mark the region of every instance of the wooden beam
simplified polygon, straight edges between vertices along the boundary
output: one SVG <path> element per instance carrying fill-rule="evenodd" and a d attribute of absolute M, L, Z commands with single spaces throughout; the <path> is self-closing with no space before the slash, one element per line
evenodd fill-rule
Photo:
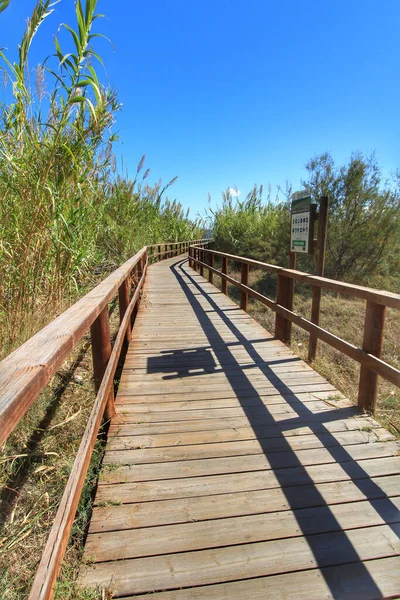
<path fill-rule="evenodd" d="M 101 384 L 111 353 L 111 343 L 109 317 L 108 310 L 108 306 L 106 306 L 91 326 L 91 339 L 95 387 L 96 393 L 100 388 Z M 105 414 L 106 419 L 109 420 L 115 413 L 114 392 L 111 387 L 106 405 Z"/>
<path fill-rule="evenodd" d="M 316 276 L 323 276 L 324 272 L 326 248 L 328 216 L 328 196 L 321 196 L 320 200 L 317 245 L 316 270 Z M 321 286 L 312 286 L 312 298 L 311 321 L 317 325 L 319 325 L 321 294 Z M 310 333 L 309 339 L 308 356 L 309 363 L 315 361 L 317 350 L 317 338 L 314 333 Z"/>
<path fill-rule="evenodd" d="M 225 255 L 222 258 L 222 274 L 227 275 L 228 271 L 228 259 Z M 223 277 L 222 276 L 221 288 L 222 292 L 226 295 L 227 295 L 227 279 Z"/>
<path fill-rule="evenodd" d="M 208 271 L 208 278 L 210 283 L 213 284 L 213 272 L 210 268 Z M 210 267 L 214 267 L 214 256 L 215 255 L 211 254 L 209 256 L 209 265 Z"/>
<path fill-rule="evenodd" d="M 288 305 L 290 298 L 290 279 L 282 274 L 278 274 L 276 304 L 289 309 Z M 277 312 L 275 320 L 275 337 L 280 340 L 285 342 L 289 342 L 289 322 L 282 313 Z"/>
<path fill-rule="evenodd" d="M 362 350 L 380 359 L 382 354 L 384 325 L 386 313 L 386 307 L 371 302 L 367 302 L 364 327 L 364 332 Z M 378 388 L 378 374 L 362 364 L 360 371 L 360 376 L 358 394 L 358 404 L 359 408 L 373 414 L 375 413 Z"/>
<path fill-rule="evenodd" d="M 244 263 L 241 266 L 241 283 L 246 286 L 248 286 L 249 269 L 249 265 Z M 246 312 L 248 311 L 248 293 L 245 291 L 241 291 L 240 300 L 240 308 Z"/>
<path fill-rule="evenodd" d="M 202 249 L 200 249 L 199 252 L 199 260 L 201 261 L 200 268 L 200 274 L 203 278 L 204 276 L 204 253 Z"/>
<path fill-rule="evenodd" d="M 127 309 L 129 305 L 130 299 L 130 282 L 128 276 L 124 281 L 119 288 L 118 292 L 119 298 L 119 308 L 120 324 L 122 321 L 124 316 Z M 129 320 L 126 332 L 125 338 L 127 343 L 129 343 L 131 336 L 131 324 Z"/>

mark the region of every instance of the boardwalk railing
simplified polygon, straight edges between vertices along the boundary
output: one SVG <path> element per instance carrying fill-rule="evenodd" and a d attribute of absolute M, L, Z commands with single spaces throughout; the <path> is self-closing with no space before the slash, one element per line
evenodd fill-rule
<path fill-rule="evenodd" d="M 383 335 L 386 312 L 386 307 L 400 309 L 400 295 L 317 276 L 303 272 L 213 250 L 191 246 L 189 250 L 189 264 L 196 267 L 204 276 L 204 268 L 208 269 L 209 280 L 212 284 L 214 273 L 222 279 L 221 290 L 227 295 L 227 284 L 232 284 L 240 290 L 240 307 L 247 312 L 249 295 L 275 312 L 275 337 L 285 342 L 290 342 L 292 322 L 310 333 L 310 341 L 319 339 L 345 354 L 361 364 L 358 394 L 358 404 L 360 409 L 375 413 L 379 375 L 400 388 L 400 371 L 382 360 Z M 366 300 L 366 308 L 362 349 L 329 332 L 318 325 L 319 314 L 312 310 L 312 318 L 308 320 L 293 312 L 294 281 L 308 284 L 314 287 L 337 292 Z M 277 274 L 277 294 L 275 302 L 248 286 L 249 267 Z M 239 281 L 228 275 L 228 260 L 241 265 L 241 280 Z M 214 265 L 215 256 L 221 260 L 221 270 L 216 269 Z M 313 343 L 314 350 L 317 345 Z"/>
<path fill-rule="evenodd" d="M 0 365 L 0 445 L 4 442 L 66 359 L 90 328 L 91 336 L 95 386 L 97 393 L 78 452 L 43 553 L 30 595 L 30 600 L 48 599 L 53 596 L 55 583 L 67 543 L 95 442 L 103 417 L 110 419 L 115 412 L 114 403 L 113 380 L 124 343 L 130 339 L 132 323 L 150 260 L 157 256 L 158 260 L 183 253 L 189 247 L 204 247 L 210 240 L 197 240 L 157 245 L 158 251 L 149 255 L 147 251 L 157 246 L 144 247 L 81 299 L 2 361 Z M 113 346 L 111 344 L 108 305 L 118 292 L 120 324 Z M 164 245 L 164 251 L 159 250 Z"/>

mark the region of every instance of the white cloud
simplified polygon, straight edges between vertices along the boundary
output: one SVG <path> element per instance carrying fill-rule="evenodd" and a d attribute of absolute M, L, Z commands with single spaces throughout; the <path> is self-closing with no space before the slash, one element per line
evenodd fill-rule
<path fill-rule="evenodd" d="M 228 191 L 229 192 L 231 196 L 237 197 L 240 196 L 241 192 L 240 190 L 232 188 L 229 188 Z"/>

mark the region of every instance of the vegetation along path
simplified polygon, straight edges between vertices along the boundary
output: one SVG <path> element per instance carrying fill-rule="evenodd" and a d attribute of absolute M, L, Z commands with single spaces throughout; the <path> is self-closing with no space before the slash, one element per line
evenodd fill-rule
<path fill-rule="evenodd" d="M 180 258 L 172 258 L 150 266 L 116 401 L 116 414 L 112 419 L 80 579 L 82 585 L 105 588 L 115 597 L 146 598 L 149 591 L 153 600 L 260 598 L 308 600 L 393 597 L 400 591 L 399 546 L 400 518 L 400 460 L 394 438 L 370 416 L 363 415 L 329 383 Z"/>

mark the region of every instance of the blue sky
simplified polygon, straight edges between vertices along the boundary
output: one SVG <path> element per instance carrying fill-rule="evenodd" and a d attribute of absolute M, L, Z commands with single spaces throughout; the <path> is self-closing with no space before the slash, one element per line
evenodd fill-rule
<path fill-rule="evenodd" d="M 100 69 L 101 77 L 117 88 L 123 107 L 116 126 L 121 138 L 117 151 L 132 175 L 142 155 L 147 154 L 146 166 L 151 168 L 150 183 L 162 177 L 165 183 L 177 174 L 179 178 L 170 191 L 185 207 L 190 206 L 192 216 L 204 212 L 209 191 L 214 205 L 219 203 L 222 189 L 235 185 L 245 194 L 255 183 L 282 187 L 288 179 L 296 190 L 305 174 L 304 165 L 311 156 L 328 150 L 338 162 L 345 161 L 353 151 L 375 152 L 386 174 L 400 166 L 399 138 L 399 118 L 400 0 L 214 0 L 180 0 L 114 1 L 99 0 L 98 10 L 107 14 L 107 20 L 98 21 L 97 29 L 111 38 L 113 45 L 99 39 L 96 48 L 104 59 L 106 71 Z M 52 51 L 52 37 L 61 21 L 74 25 L 74 0 L 62 0 L 35 39 L 30 60 L 32 68 Z M 29 0 L 11 0 L 10 6 L 0 17 L 0 46 L 15 50 L 26 20 L 36 2 Z"/>

